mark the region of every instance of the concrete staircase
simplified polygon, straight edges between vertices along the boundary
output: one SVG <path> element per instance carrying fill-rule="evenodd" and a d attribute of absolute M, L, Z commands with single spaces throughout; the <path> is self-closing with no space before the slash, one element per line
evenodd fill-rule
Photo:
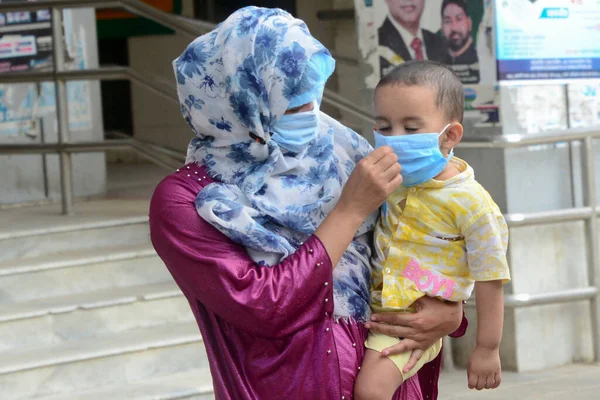
<path fill-rule="evenodd" d="M 150 244 L 147 220 L 147 200 L 120 200 L 87 201 L 76 205 L 77 216 L 61 217 L 56 206 L 35 207 L 0 211 L 0 396 L 1 400 L 20 399 L 162 399 L 213 399 L 212 384 L 202 340 L 188 304 Z"/>

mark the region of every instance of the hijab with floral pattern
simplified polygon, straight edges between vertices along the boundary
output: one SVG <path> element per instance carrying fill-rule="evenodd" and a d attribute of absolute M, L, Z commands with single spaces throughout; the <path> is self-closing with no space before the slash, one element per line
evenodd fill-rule
<path fill-rule="evenodd" d="M 310 34 L 305 24 L 283 10 L 247 7 L 236 12 L 211 32 L 196 39 L 174 63 L 182 115 L 196 135 L 188 147 L 188 162 L 201 163 L 218 182 L 208 185 L 198 194 L 196 205 L 199 215 L 235 242 L 242 244 L 257 263 L 266 267 L 273 265 L 293 253 L 316 229 L 337 203 L 343 187 L 358 160 L 372 150 L 369 144 L 359 135 L 322 113 L 314 139 L 300 153 L 290 153 L 271 139 L 271 130 L 287 109 L 315 101 L 320 104 L 325 84 L 336 65 L 328 50 Z M 368 236 L 374 225 L 375 216 L 371 216 L 361 227 L 354 240 L 334 270 L 334 308 L 336 317 L 365 321 L 369 312 L 370 254 Z"/>

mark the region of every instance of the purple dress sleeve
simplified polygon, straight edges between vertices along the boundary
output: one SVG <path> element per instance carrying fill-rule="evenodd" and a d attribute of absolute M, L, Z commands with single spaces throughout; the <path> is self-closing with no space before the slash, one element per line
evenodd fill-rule
<path fill-rule="evenodd" d="M 449 336 L 453 338 L 458 338 L 464 336 L 467 330 L 468 326 L 468 321 L 463 311 L 463 316 L 461 324 L 457 330 L 451 334 Z"/>
<path fill-rule="evenodd" d="M 199 217 L 193 203 L 189 201 L 190 182 L 179 181 L 168 178 L 157 187 L 150 206 L 150 228 L 152 243 L 186 297 L 197 299 L 208 309 L 234 326 L 259 337 L 270 338 L 284 337 L 305 327 L 333 312 L 332 285 L 332 265 L 325 248 L 317 237 L 313 236 L 293 254 L 280 263 L 271 267 L 261 267 L 254 263 L 244 248 L 228 240 L 215 228 Z M 205 184 L 198 184 L 196 195 Z"/>

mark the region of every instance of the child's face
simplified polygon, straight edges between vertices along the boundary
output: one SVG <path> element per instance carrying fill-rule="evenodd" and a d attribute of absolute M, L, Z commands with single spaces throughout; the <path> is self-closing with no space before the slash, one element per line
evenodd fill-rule
<path fill-rule="evenodd" d="M 376 90 L 374 100 L 375 122 L 375 130 L 384 136 L 395 136 L 418 133 L 440 133 L 449 122 L 443 111 L 436 106 L 437 91 L 433 88 L 422 86 L 410 86 L 397 84 L 380 87 Z"/>
<path fill-rule="evenodd" d="M 426 86 L 410 86 L 398 84 L 384 86 L 377 89 L 374 96 L 375 130 L 385 136 L 396 136 L 420 133 L 443 133 L 439 139 L 440 149 L 446 157 L 460 142 L 463 134 L 463 126 L 457 121 L 449 121 L 444 112 L 436 105 L 437 90 Z"/>

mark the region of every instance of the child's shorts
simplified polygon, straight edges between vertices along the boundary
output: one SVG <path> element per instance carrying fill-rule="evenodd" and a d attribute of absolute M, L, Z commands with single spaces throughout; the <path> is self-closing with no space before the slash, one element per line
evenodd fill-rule
<path fill-rule="evenodd" d="M 402 372 L 409 359 L 412 352 L 408 352 L 387 356 L 397 366 L 401 373 L 404 381 L 415 375 L 425 364 L 435 359 L 440 352 L 442 345 L 442 338 L 438 342 L 427 349 L 421 358 L 413 368 L 406 373 Z M 370 332 L 365 344 L 366 348 L 380 352 L 384 349 L 394 345 L 400 342 L 400 339 L 373 332 Z"/>

